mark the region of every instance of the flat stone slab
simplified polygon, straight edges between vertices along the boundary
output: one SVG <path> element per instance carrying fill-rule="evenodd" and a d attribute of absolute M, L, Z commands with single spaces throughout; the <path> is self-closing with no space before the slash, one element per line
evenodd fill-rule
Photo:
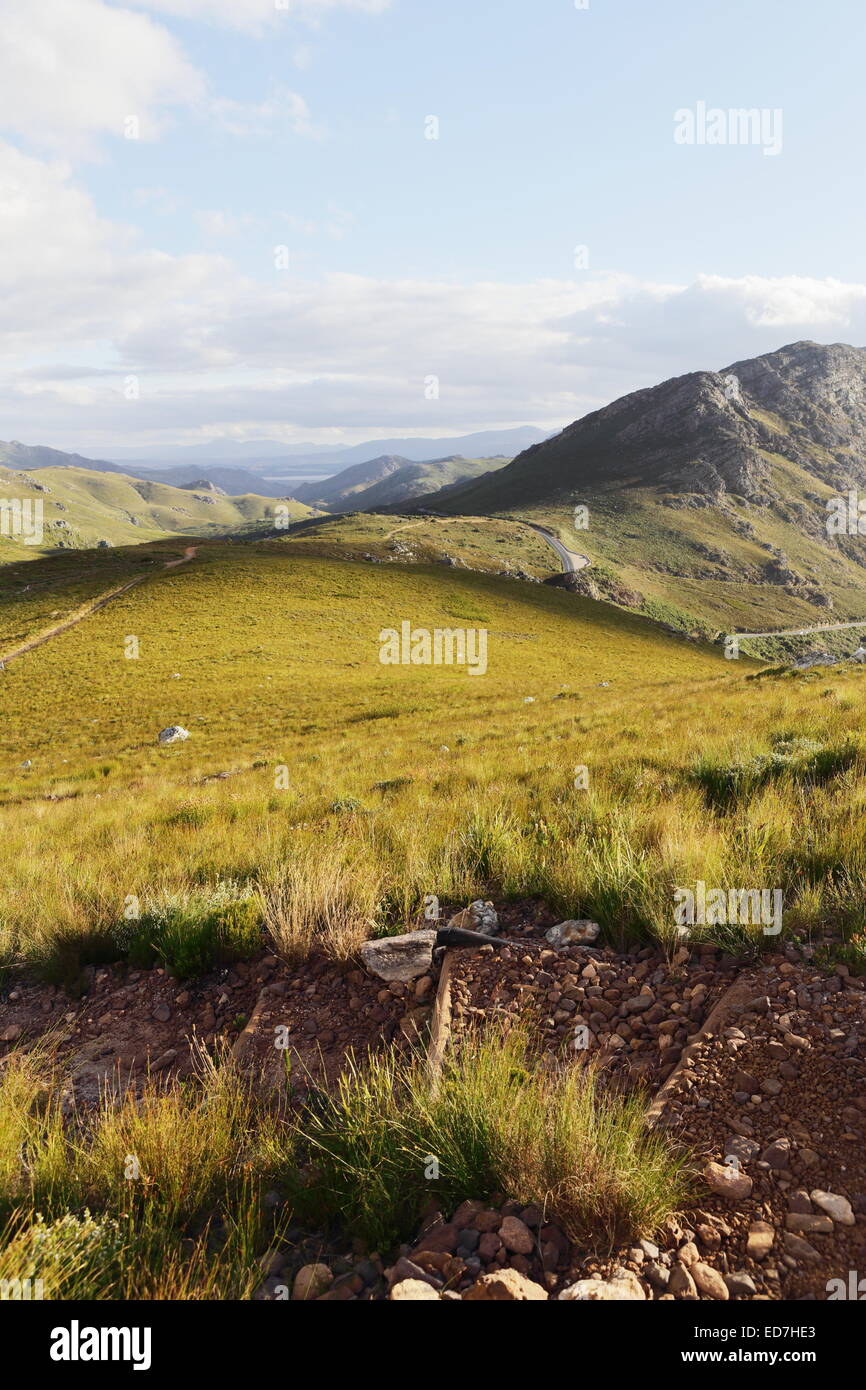
<path fill-rule="evenodd" d="M 387 982 L 400 982 L 407 983 L 427 973 L 432 965 L 432 954 L 436 939 L 436 931 L 424 929 L 410 933 L 368 941 L 360 949 L 361 957 L 366 968 L 370 973 Z"/>

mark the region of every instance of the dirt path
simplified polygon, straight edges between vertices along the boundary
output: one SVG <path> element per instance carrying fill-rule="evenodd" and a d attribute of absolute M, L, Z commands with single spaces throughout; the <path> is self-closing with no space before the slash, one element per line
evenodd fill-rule
<path fill-rule="evenodd" d="M 6 663 L 33 650 L 76 625 L 131 589 L 153 576 L 148 572 L 139 575 L 83 606 L 66 619 L 10 651 L 0 653 L 0 671 L 4 668 Z M 181 558 L 165 562 L 162 570 L 172 570 L 196 557 L 198 546 L 188 546 Z"/>

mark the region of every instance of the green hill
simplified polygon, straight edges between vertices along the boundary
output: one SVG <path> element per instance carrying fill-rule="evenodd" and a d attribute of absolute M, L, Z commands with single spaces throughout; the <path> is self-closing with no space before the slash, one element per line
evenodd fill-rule
<path fill-rule="evenodd" d="M 381 511 L 398 509 L 407 502 L 482 476 L 503 467 L 510 460 L 505 457 L 471 459 L 455 456 L 423 462 L 415 462 L 395 456 L 384 456 L 347 469 L 324 482 L 316 481 L 294 489 L 298 498 L 334 512 L 353 510 Z"/>
<path fill-rule="evenodd" d="M 844 884 L 862 861 L 860 736 L 866 691 L 862 669 L 845 667 L 824 676 L 756 676 L 757 665 L 726 662 L 718 651 L 667 634 L 646 618 L 550 588 L 434 565 L 376 565 L 295 553 L 284 539 L 241 545 L 202 541 L 197 557 L 170 571 L 153 566 L 147 579 L 59 635 L 5 665 L 0 740 L 0 922 L 7 947 L 47 969 L 52 962 L 116 958 L 123 945 L 122 907 L 130 899 L 198 903 L 222 884 L 272 885 L 290 870 L 312 934 L 322 930 L 338 954 L 374 930 L 389 931 L 416 919 L 427 894 L 458 902 L 479 896 L 543 900 L 564 916 L 593 917 L 611 940 L 634 934 L 671 938 L 673 891 L 682 882 L 773 884 L 784 889 L 789 930 L 846 917 L 852 907 Z M 411 628 L 485 630 L 486 669 L 473 676 L 465 665 L 383 665 L 383 632 Z M 57 558 L 28 565 L 51 602 Z M 189 732 L 187 741 L 161 748 L 156 734 L 176 723 Z M 286 941 L 299 926 L 296 908 L 281 920 Z M 10 597 L 5 621 L 14 622 L 18 604 Z"/>
<path fill-rule="evenodd" d="M 126 475 L 65 466 L 43 467 L 33 473 L 0 467 L 0 499 L 41 504 L 43 515 L 41 543 L 25 544 L 14 533 L 10 522 L 0 529 L 0 563 L 12 563 L 54 550 L 133 545 L 172 535 L 211 536 L 226 534 L 273 520 L 278 500 L 253 495 L 228 497 L 208 486 L 194 489 L 144 481 Z M 312 516 L 312 508 L 290 499 L 283 502 L 290 521 Z"/>

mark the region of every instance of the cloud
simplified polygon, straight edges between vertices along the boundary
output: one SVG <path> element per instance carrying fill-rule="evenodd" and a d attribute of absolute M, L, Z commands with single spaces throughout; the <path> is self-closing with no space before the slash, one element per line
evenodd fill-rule
<path fill-rule="evenodd" d="M 205 81 L 187 59 L 175 38 L 148 16 L 93 0 L 5 0 L 3 11 L 3 41 L 0 45 L 0 129 L 17 133 L 44 147 L 86 153 L 95 137 L 110 134 L 120 137 L 129 132 L 128 119 L 132 117 L 138 121 L 138 138 L 150 139 L 158 135 L 161 108 L 178 104 L 194 104 L 205 96 Z"/>
<path fill-rule="evenodd" d="M 111 442 L 172 441 L 219 430 L 287 437 L 312 430 L 444 433 L 509 423 L 562 424 L 638 387 L 698 368 L 715 369 L 801 337 L 866 342 L 866 285 L 819 278 L 702 275 L 689 285 L 653 282 L 615 273 L 521 283 L 393 280 L 334 273 L 308 282 L 264 259 L 258 274 L 241 273 L 228 256 L 203 253 L 171 256 L 143 245 L 137 231 L 102 219 L 63 161 L 36 158 L 0 141 L 0 435 L 104 454 Z M 210 232 L 227 235 L 240 228 L 227 212 L 211 213 Z M 122 394 L 126 375 L 139 376 L 142 396 L 134 406 Z M 261 231 L 263 248 L 279 242 L 285 223 Z M 440 380 L 439 400 L 427 400 L 424 382 L 432 375 Z"/>
<path fill-rule="evenodd" d="M 285 88 L 279 88 L 270 97 L 259 103 L 245 103 L 226 98 L 212 98 L 208 103 L 207 112 L 227 133 L 240 137 L 270 135 L 284 127 L 295 134 L 312 135 L 316 133 L 306 101 L 298 94 Z"/>
<path fill-rule="evenodd" d="M 382 13 L 390 7 L 392 0 L 134 0 L 138 7 L 185 19 L 195 19 L 256 34 L 287 18 L 298 18 L 308 21 L 316 21 L 332 11 L 346 11 L 374 15 Z"/>

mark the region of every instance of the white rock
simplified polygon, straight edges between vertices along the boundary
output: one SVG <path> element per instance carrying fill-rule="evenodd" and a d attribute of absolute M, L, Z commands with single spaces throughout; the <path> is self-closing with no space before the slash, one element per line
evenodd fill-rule
<path fill-rule="evenodd" d="M 186 740 L 190 736 L 188 732 L 180 726 L 169 726 L 161 731 L 158 736 L 158 742 L 163 745 L 167 745 Z"/>
<path fill-rule="evenodd" d="M 600 925 L 588 920 L 567 920 L 548 929 L 545 934 L 546 939 L 555 946 L 561 946 L 569 944 L 589 944 L 597 940 L 600 933 Z"/>
<path fill-rule="evenodd" d="M 811 1201 L 834 1220 L 834 1222 L 847 1226 L 855 1226 L 856 1219 L 849 1201 L 845 1197 L 818 1189 L 814 1189 L 810 1194 Z"/>
<path fill-rule="evenodd" d="M 447 926 L 465 930 L 474 931 L 487 935 L 492 935 L 496 932 L 498 925 L 498 918 L 492 902 L 480 900 L 476 900 L 467 908 L 453 915 L 448 921 Z"/>
<path fill-rule="evenodd" d="M 646 1301 L 646 1295 L 642 1286 L 635 1276 L 624 1271 L 620 1276 L 608 1281 L 587 1279 L 581 1280 L 565 1288 L 559 1295 L 559 1301 Z"/>
<path fill-rule="evenodd" d="M 389 982 L 398 981 L 407 983 L 427 973 L 432 966 L 432 953 L 436 938 L 436 931 L 425 929 L 410 933 L 368 941 L 361 946 L 360 954 L 367 970 L 379 978 Z"/>

